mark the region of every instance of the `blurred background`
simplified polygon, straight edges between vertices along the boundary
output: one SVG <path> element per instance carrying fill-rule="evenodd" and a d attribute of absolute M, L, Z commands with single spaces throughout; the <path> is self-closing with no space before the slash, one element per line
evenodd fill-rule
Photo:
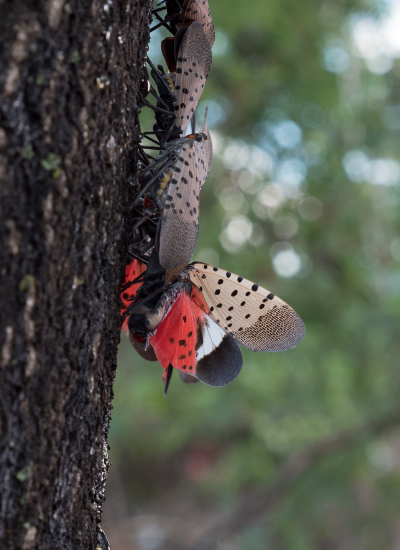
<path fill-rule="evenodd" d="M 371 0 L 340 1 L 288 0 L 208 0 L 216 29 L 212 69 L 198 109 L 198 129 L 207 103 L 215 153 L 211 173 L 201 194 L 200 236 L 194 259 L 204 261 L 254 280 L 287 301 L 303 318 L 308 332 L 298 348 L 277 354 L 258 354 L 243 350 L 244 370 L 232 384 L 222 388 L 183 384 L 175 372 L 167 398 L 163 398 L 162 367 L 141 360 L 122 334 L 110 434 L 110 469 L 103 525 L 114 550 L 156 550 L 200 548 L 207 539 L 216 550 L 400 550 L 400 284 L 400 2 Z M 165 33 L 161 30 L 153 32 L 148 56 L 161 64 L 160 42 Z M 151 110 L 142 110 L 143 127 L 148 129 L 153 123 Z"/>

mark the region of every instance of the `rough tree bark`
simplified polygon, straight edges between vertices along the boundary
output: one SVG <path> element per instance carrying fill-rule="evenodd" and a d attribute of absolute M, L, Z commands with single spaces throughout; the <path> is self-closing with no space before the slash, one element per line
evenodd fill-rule
<path fill-rule="evenodd" d="M 120 329 L 119 290 L 124 272 L 130 222 L 127 208 L 132 191 L 128 181 L 135 168 L 135 145 L 138 140 L 137 97 L 148 40 L 150 0 L 4 0 L 0 2 L 0 154 L 0 272 L 1 276 L 0 363 L 0 548 L 15 550 L 96 549 L 105 478 L 107 474 L 107 438 Z"/>

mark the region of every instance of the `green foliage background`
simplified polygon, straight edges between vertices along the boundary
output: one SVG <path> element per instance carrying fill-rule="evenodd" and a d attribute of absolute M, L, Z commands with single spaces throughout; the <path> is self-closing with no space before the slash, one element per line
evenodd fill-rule
<path fill-rule="evenodd" d="M 202 517 L 233 508 L 242 494 L 254 488 L 269 487 L 287 456 L 335 434 L 359 426 L 396 408 L 400 389 L 400 287 L 399 182 L 392 185 L 375 185 L 366 178 L 351 182 L 342 163 L 347 152 L 361 150 L 371 159 L 399 159 L 399 126 L 394 118 L 399 102 L 400 61 L 396 58 L 392 69 L 382 74 L 371 72 L 351 41 L 350 23 L 357 13 L 378 18 L 391 6 L 370 1 L 277 1 L 209 0 L 221 56 L 216 54 L 198 113 L 212 100 L 227 119 L 213 128 L 219 147 L 201 197 L 200 238 L 194 259 L 210 262 L 255 281 L 285 299 L 302 317 L 308 331 L 298 348 L 279 354 L 255 354 L 243 349 L 244 367 L 239 377 L 226 388 L 210 388 L 201 384 L 185 385 L 175 375 L 167 397 L 163 398 L 162 369 L 158 364 L 142 361 L 122 335 L 111 428 L 109 507 L 106 511 L 109 529 L 118 518 L 151 513 L 163 516 Z M 392 428 L 348 445 L 345 450 L 330 455 L 293 483 L 274 508 L 235 537 L 227 548 L 247 550 L 394 549 L 400 546 L 400 432 Z M 229 144 L 275 151 L 275 166 L 287 159 L 297 158 L 307 166 L 307 173 L 296 192 L 287 195 L 277 208 L 256 209 L 261 191 L 272 182 L 279 183 L 275 172 L 251 175 L 251 165 L 233 169 L 223 154 Z M 302 262 L 302 268 L 292 277 L 277 276 L 273 266 L 273 253 L 289 243 Z M 294 121 L 302 131 L 301 143 L 293 149 L 279 147 L 270 130 L 284 119 Z M 223 236 L 232 218 L 245 218 L 253 233 L 243 245 L 227 243 Z M 325 69 L 324 56 L 330 44 L 338 45 L 348 53 L 348 68 L 337 73 Z M 224 207 L 224 196 L 236 199 Z M 226 548 L 220 541 L 214 548 Z M 154 37 L 150 52 L 155 52 Z"/>

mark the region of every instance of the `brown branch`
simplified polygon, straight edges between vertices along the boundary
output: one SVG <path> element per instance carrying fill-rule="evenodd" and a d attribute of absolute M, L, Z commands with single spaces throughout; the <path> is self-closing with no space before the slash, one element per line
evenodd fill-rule
<path fill-rule="evenodd" d="M 387 431 L 400 424 L 400 407 L 377 419 L 371 420 L 360 427 L 342 432 L 337 435 L 315 443 L 308 448 L 287 458 L 273 482 L 249 493 L 242 497 L 238 505 L 233 509 L 223 514 L 217 515 L 205 528 L 203 532 L 191 547 L 192 550 L 204 550 L 215 546 L 215 540 L 221 536 L 240 532 L 250 524 L 273 509 L 279 501 L 286 497 L 291 486 L 305 473 L 312 467 L 331 455 L 352 447 L 367 437 L 375 436 Z"/>

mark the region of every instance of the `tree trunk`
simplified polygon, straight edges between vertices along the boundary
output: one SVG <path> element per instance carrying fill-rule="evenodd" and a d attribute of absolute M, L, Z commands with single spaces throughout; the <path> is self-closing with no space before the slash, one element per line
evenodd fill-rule
<path fill-rule="evenodd" d="M 138 123 L 137 99 L 149 35 L 149 0 L 31 0 L 10 0 L 0 3 L 0 73 L 1 107 L 0 130 L 0 271 L 1 275 L 0 364 L 0 535 L 1 549 L 30 550 L 93 549 L 100 545 L 99 525 L 107 467 L 107 438 L 120 329 L 119 290 L 123 279 L 130 224 L 128 205 L 133 193 L 128 181 L 135 170 Z"/>

